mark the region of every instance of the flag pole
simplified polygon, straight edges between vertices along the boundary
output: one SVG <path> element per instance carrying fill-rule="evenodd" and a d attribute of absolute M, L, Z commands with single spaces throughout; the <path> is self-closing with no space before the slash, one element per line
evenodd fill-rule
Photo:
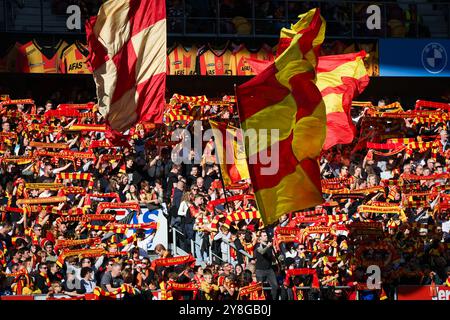
<path fill-rule="evenodd" d="M 231 208 L 230 207 L 227 194 L 226 193 L 226 187 L 223 178 L 223 174 L 222 169 L 219 162 L 220 178 L 219 176 L 224 192 L 224 194 L 225 202 L 227 206 L 227 208 Z M 216 161 L 220 161 L 220 159 L 217 153 L 217 146 L 216 141 L 214 141 L 216 150 Z M 225 147 L 224 145 L 223 150 Z M 211 126 L 211 123 L 210 124 Z M 227 213 L 228 215 L 228 212 Z"/>
<path fill-rule="evenodd" d="M 239 129 L 243 130 L 242 129 L 241 124 L 241 119 L 239 111 L 239 107 L 237 91 L 237 86 L 235 82 L 234 87 L 234 89 L 236 105 L 236 110 L 238 115 L 239 123 Z M 261 219 L 263 222 L 264 225 L 264 220 L 262 217 L 261 211 L 259 207 L 256 195 L 253 190 L 253 194 L 255 197 L 255 201 L 256 207 L 259 212 L 261 216 Z M 244 151 L 246 155 L 247 159 L 248 158 L 247 147 L 246 149 L 245 139 L 245 135 L 243 135 L 242 143 L 243 145 Z M 249 178 L 251 184 L 251 175 Z M 250 171 L 249 169 L 249 173 L 250 175 Z"/>
<path fill-rule="evenodd" d="M 227 209 L 230 208 L 230 203 L 229 205 L 228 197 L 226 192 L 226 188 L 223 178 L 222 170 L 219 164 L 220 174 L 220 179 L 223 187 L 224 193 L 225 202 L 227 206 Z M 228 212 L 227 213 L 228 215 Z"/>

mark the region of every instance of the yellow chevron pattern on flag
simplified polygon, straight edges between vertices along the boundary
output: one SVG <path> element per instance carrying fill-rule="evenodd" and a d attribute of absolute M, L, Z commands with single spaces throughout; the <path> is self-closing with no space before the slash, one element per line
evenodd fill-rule
<path fill-rule="evenodd" d="M 325 105 L 316 84 L 315 71 L 318 59 L 316 53 L 324 39 L 325 25 L 319 9 L 314 9 L 302 15 L 300 20 L 294 27 L 302 29 L 294 35 L 288 46 L 275 61 L 254 78 L 237 88 L 239 114 L 242 127 L 246 133 L 251 129 L 256 130 L 260 134 L 245 140 L 247 160 L 258 208 L 265 225 L 273 223 L 282 215 L 290 212 L 313 207 L 323 202 L 321 190 L 320 175 L 317 159 L 322 149 L 326 133 L 326 116 Z M 279 152 L 278 171 L 274 174 L 263 173 L 268 166 L 260 161 L 265 155 Z M 279 130 L 279 136 L 272 141 L 271 129 Z M 265 138 L 263 133 L 264 129 L 268 130 Z"/>
<path fill-rule="evenodd" d="M 216 151 L 223 179 L 225 186 L 229 186 L 242 180 L 248 179 L 250 178 L 247 165 L 245 151 L 242 138 L 242 130 L 238 128 L 222 123 L 220 123 L 210 120 L 210 124 L 214 134 Z"/>

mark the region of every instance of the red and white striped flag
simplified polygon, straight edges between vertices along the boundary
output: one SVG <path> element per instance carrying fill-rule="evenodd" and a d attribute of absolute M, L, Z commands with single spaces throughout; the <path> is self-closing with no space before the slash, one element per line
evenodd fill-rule
<path fill-rule="evenodd" d="M 109 0 L 102 5 L 96 17 L 91 17 L 86 23 L 87 40 L 90 53 L 88 59 L 96 84 L 100 112 L 106 119 L 112 130 L 121 132 L 130 128 L 136 123 L 141 121 L 157 123 L 162 123 L 165 100 L 166 68 L 166 9 L 165 0 Z"/>

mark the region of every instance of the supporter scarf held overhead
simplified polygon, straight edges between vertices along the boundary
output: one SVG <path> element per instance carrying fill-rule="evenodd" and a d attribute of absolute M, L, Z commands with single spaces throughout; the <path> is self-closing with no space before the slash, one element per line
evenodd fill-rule
<path fill-rule="evenodd" d="M 258 207 L 265 225 L 273 223 L 283 214 L 315 206 L 323 202 L 320 181 L 320 172 L 317 160 L 325 140 L 326 130 L 326 117 L 325 106 L 320 93 L 315 84 L 315 70 L 318 58 L 316 53 L 324 38 L 325 24 L 318 9 L 314 9 L 300 16 L 299 26 L 301 26 L 288 47 L 275 61 L 256 77 L 237 88 L 237 97 L 241 127 L 246 131 L 250 129 L 259 130 L 278 130 L 279 138 L 274 141 L 269 141 L 270 132 L 267 138 L 260 141 L 249 140 L 246 144 L 247 161 Z M 268 166 L 262 164 L 261 158 L 270 152 L 279 153 L 277 174 L 264 173 Z"/>
<path fill-rule="evenodd" d="M 118 1 L 107 1 L 100 8 L 97 16 L 89 19 L 86 24 L 87 41 L 89 49 L 88 61 L 97 86 L 99 112 L 104 116 L 111 128 L 110 132 L 119 133 L 131 128 L 134 124 L 141 121 L 158 123 L 162 122 L 165 100 L 166 64 L 166 6 L 164 0 L 122 0 Z"/>
<path fill-rule="evenodd" d="M 194 267 L 196 260 L 192 255 L 188 255 L 186 256 L 182 256 L 166 258 L 160 258 L 153 260 L 151 264 L 151 268 L 154 270 L 158 267 L 162 266 L 167 267 L 176 265 L 187 264 Z"/>

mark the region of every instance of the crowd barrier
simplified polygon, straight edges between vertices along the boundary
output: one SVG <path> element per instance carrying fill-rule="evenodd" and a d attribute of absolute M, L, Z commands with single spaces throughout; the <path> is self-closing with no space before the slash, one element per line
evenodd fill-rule
<path fill-rule="evenodd" d="M 450 287 L 441 285 L 437 286 L 429 285 L 402 285 L 397 287 L 394 296 L 394 300 L 402 301 L 407 300 L 441 300 L 450 301 Z M 39 294 L 35 295 L 20 295 L 0 296 L 0 300 L 8 301 L 15 300 L 36 301 L 41 300 L 72 300 L 66 295 L 54 295 L 54 298 L 50 299 L 44 294 Z M 152 292 L 156 299 L 159 300 L 161 296 L 161 290 L 154 290 Z M 96 300 L 92 293 L 91 295 L 86 295 L 85 300 Z M 351 289 L 347 286 L 338 286 L 333 289 Z M 312 287 L 296 287 L 297 290 L 308 290 Z M 123 296 L 118 296 L 114 299 L 120 300 Z M 270 290 L 270 287 L 264 287 L 264 290 Z M 359 291 L 355 300 L 359 300 Z M 331 287 L 322 287 L 321 290 L 327 289 Z"/>

